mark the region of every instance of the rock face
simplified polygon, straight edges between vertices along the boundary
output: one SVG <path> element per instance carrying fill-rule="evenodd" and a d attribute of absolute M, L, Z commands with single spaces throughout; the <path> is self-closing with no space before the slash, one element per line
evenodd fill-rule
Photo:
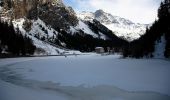
<path fill-rule="evenodd" d="M 23 18 L 25 15 L 26 17 L 29 11 L 30 10 L 34 8 L 36 8 L 38 2 L 35 0 L 28 0 L 30 1 L 26 0 L 3 0 L 3 3 L 4 13 L 8 11 L 8 13 L 10 9 L 11 13 L 7 14 L 8 16 L 6 17 L 9 17 L 13 19 Z"/>
<path fill-rule="evenodd" d="M 38 17 L 44 21 L 45 23 L 50 25 L 54 28 L 56 29 L 57 28 L 65 29 L 65 30 L 69 29 L 70 26 L 76 26 L 78 22 L 78 20 L 74 11 L 73 10 L 62 5 L 55 6 L 50 4 L 43 4 L 45 5 L 41 5 L 38 10 L 39 11 L 38 13 Z"/>
<path fill-rule="evenodd" d="M 65 30 L 69 29 L 70 26 L 76 26 L 78 22 L 78 20 L 74 11 L 71 7 L 67 7 L 63 4 L 62 0 L 4 0 L 3 3 L 3 8 L 4 6 L 3 12 L 4 13 L 0 15 L 11 17 L 9 18 L 14 19 L 24 18 L 31 19 L 35 19 L 39 18 L 44 21 L 47 25 L 51 26 L 56 29 L 56 28 L 65 29 Z"/>

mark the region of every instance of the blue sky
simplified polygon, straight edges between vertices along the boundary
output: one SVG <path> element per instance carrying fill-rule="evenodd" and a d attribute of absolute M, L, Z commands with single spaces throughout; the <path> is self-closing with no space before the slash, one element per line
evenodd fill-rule
<path fill-rule="evenodd" d="M 106 12 L 111 13 L 113 15 L 120 16 L 128 19 L 134 22 L 138 23 L 142 23 L 146 24 L 151 23 L 156 19 L 157 19 L 157 10 L 161 1 L 162 0 L 63 0 L 66 5 L 69 6 L 73 7 L 73 9 L 77 12 L 86 11 L 90 11 L 94 12 L 95 10 L 102 9 Z"/>
<path fill-rule="evenodd" d="M 76 12 L 87 11 L 92 11 L 92 12 L 96 10 L 98 10 L 92 7 L 88 7 L 91 5 L 87 4 L 90 2 L 87 2 L 91 0 L 62 0 L 64 1 L 64 5 L 65 4 L 68 6 L 74 7 L 73 8 Z"/>

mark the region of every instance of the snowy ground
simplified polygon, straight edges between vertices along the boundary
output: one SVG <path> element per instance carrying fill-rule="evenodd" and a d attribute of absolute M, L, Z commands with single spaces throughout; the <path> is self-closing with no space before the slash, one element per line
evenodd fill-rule
<path fill-rule="evenodd" d="M 119 55 L 114 55 L 104 56 L 93 54 L 85 55 L 69 56 L 65 57 L 63 56 L 51 57 L 17 58 L 4 59 L 0 59 L 0 100 L 170 100 L 170 62 L 163 59 L 121 59 Z"/>
<path fill-rule="evenodd" d="M 153 54 L 154 56 L 154 58 L 165 58 L 164 55 L 166 44 L 165 36 L 161 36 L 161 39 L 157 41 L 156 40 L 155 46 L 155 50 Z"/>

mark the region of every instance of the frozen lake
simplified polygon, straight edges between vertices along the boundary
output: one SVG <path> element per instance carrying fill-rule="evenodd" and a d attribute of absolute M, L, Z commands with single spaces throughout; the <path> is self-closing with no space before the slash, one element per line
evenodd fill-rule
<path fill-rule="evenodd" d="M 170 62 L 163 59 L 123 59 L 118 55 L 114 55 L 104 56 L 93 54 L 88 55 L 69 56 L 65 57 L 61 56 L 53 57 L 45 57 L 23 58 L 18 58 L 0 59 L 0 100 L 63 100 L 170 100 Z"/>

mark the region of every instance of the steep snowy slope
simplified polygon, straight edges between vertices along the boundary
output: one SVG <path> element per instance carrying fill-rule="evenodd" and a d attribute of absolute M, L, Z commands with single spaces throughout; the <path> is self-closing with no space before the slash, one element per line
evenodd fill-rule
<path fill-rule="evenodd" d="M 84 12 L 77 14 L 78 17 L 83 20 L 88 21 L 92 21 L 94 19 L 98 20 L 101 23 L 108 28 L 114 32 L 114 34 L 129 41 L 131 41 L 137 39 L 142 35 L 145 33 L 146 28 L 148 25 L 136 23 L 133 23 L 132 21 L 116 16 L 110 15 L 112 14 L 107 13 L 102 10 L 97 10 L 95 13 L 91 12 Z"/>
<path fill-rule="evenodd" d="M 18 19 L 13 21 L 14 26 L 17 30 L 18 27 L 19 29 L 23 35 L 29 36 L 33 41 L 33 42 L 37 49 L 35 52 L 35 55 L 52 55 L 63 54 L 65 52 L 70 53 L 68 54 L 76 53 L 80 54 L 80 52 L 76 51 L 71 51 L 57 45 L 51 44 L 53 43 L 48 42 L 48 40 L 53 39 L 54 36 L 55 38 L 58 32 L 56 31 L 52 28 L 46 25 L 43 21 L 39 19 L 35 21 L 32 22 L 33 24 L 30 31 L 28 32 L 27 33 L 23 27 L 23 25 L 25 21 L 25 19 Z"/>
<path fill-rule="evenodd" d="M 87 26 L 89 25 L 84 22 L 80 20 L 79 19 L 78 25 L 75 27 L 71 26 L 70 30 L 72 33 L 79 32 L 77 31 L 81 30 L 86 34 L 93 36 L 95 38 L 99 38 L 105 40 L 108 38 L 106 35 L 101 32 L 98 33 L 100 34 L 97 34 L 91 30 L 89 26 Z"/>
<path fill-rule="evenodd" d="M 0 5 L 0 10 L 1 12 L 2 8 Z"/>

